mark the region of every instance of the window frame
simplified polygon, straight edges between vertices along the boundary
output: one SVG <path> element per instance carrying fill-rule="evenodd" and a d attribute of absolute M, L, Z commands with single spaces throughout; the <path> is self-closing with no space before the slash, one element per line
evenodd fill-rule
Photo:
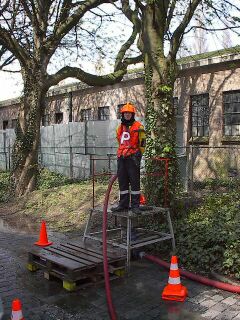
<path fill-rule="evenodd" d="M 63 122 L 63 112 L 56 112 L 55 115 L 55 124 L 62 124 Z M 61 115 L 61 122 L 57 121 L 58 120 L 58 116 Z"/>
<path fill-rule="evenodd" d="M 81 109 L 80 112 L 80 121 L 83 122 L 88 121 L 92 121 L 93 119 L 92 110 L 91 108 L 87 108 L 85 109 Z"/>
<path fill-rule="evenodd" d="M 240 138 L 240 119 L 238 124 L 235 123 L 234 125 L 232 122 L 233 117 L 234 119 L 234 115 L 239 114 L 239 119 L 240 117 L 240 90 L 231 90 L 229 91 L 223 91 L 222 94 L 222 132 L 224 137 L 233 137 Z M 235 112 L 234 111 L 230 112 L 225 112 L 227 103 L 228 105 L 235 104 L 235 103 L 239 104 L 239 111 Z M 225 99 L 225 98 L 228 94 L 230 95 L 234 95 L 239 94 L 238 99 L 235 101 L 226 102 Z M 231 124 L 226 125 L 226 115 L 230 115 L 232 119 L 231 120 Z M 233 133 L 233 126 L 235 126 L 238 125 L 239 127 L 239 134 Z M 226 126 L 230 127 L 230 133 L 226 133 Z M 231 96 L 230 99 L 231 101 Z"/>
<path fill-rule="evenodd" d="M 3 120 L 2 124 L 3 126 L 3 130 L 9 129 L 9 120 Z"/>
<path fill-rule="evenodd" d="M 209 94 L 208 92 L 206 93 L 197 94 L 193 95 L 190 95 L 190 116 L 191 114 L 190 121 L 191 125 L 190 127 L 191 133 L 190 135 L 193 140 L 196 139 L 200 139 L 204 137 L 207 138 L 209 137 L 209 132 L 210 122 L 209 124 L 210 112 Z M 202 95 L 202 98 L 207 98 L 207 105 L 201 104 L 195 109 L 198 111 L 198 107 L 202 107 L 208 110 L 208 114 L 203 114 L 201 117 L 197 111 L 197 119 L 196 118 L 197 125 L 193 125 L 193 108 L 194 110 L 193 102 L 193 98 L 198 97 L 196 98 L 200 98 Z M 193 129 L 194 127 L 197 128 L 197 135 L 195 134 L 193 134 Z M 207 115 L 207 119 L 208 117 L 207 126 L 204 122 L 204 119 Z M 202 119 L 202 126 L 198 125 L 198 120 L 201 119 Z M 203 134 L 199 134 L 199 131 L 203 130 Z"/>
<path fill-rule="evenodd" d="M 110 107 L 108 106 L 104 106 L 102 107 L 98 107 L 98 120 L 101 121 L 105 121 L 110 120 Z M 106 109 L 108 114 L 104 113 L 106 112 Z"/>

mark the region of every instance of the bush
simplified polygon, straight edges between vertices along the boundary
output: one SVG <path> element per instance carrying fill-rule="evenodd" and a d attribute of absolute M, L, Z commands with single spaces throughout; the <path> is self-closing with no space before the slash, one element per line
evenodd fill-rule
<path fill-rule="evenodd" d="M 190 210 L 185 216 L 176 217 L 174 225 L 178 255 L 185 268 L 197 271 L 201 270 L 207 273 L 211 271 L 223 273 L 240 279 L 240 216 L 239 212 L 240 204 L 240 200 L 239 191 L 235 191 L 229 193 L 212 195 L 206 198 L 203 205 L 195 209 Z"/>
<path fill-rule="evenodd" d="M 42 190 L 48 189 L 68 184 L 72 181 L 70 179 L 66 177 L 61 174 L 52 172 L 45 168 L 40 171 L 39 179 L 38 180 L 37 189 Z"/>
<path fill-rule="evenodd" d="M 224 189 L 223 188 L 229 191 L 232 189 L 230 188 L 238 188 L 238 187 L 240 184 L 240 179 L 237 177 L 227 177 L 225 178 L 217 178 L 219 179 L 214 178 L 210 178 L 203 181 L 198 181 L 194 184 L 197 186 L 196 190 L 201 190 L 206 189 L 214 191 L 219 190 L 220 188 Z"/>
<path fill-rule="evenodd" d="M 37 185 L 37 189 L 42 190 L 48 189 L 64 185 L 71 183 L 70 179 L 60 174 L 52 172 L 46 169 L 41 169 Z M 10 179 L 10 173 L 5 171 L 6 172 L 0 171 L 0 202 L 5 202 L 9 199 L 9 195 Z"/>

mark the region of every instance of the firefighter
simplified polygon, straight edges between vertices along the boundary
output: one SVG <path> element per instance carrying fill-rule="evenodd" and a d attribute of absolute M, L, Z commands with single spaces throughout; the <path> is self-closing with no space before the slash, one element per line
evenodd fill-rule
<path fill-rule="evenodd" d="M 139 122 L 135 120 L 135 116 L 136 110 L 135 106 L 130 103 L 126 103 L 121 109 L 121 124 L 117 128 L 116 133 L 119 146 L 117 153 L 117 171 L 120 194 L 120 198 L 118 206 L 111 209 L 114 212 L 118 212 L 128 210 L 130 206 L 130 194 L 131 196 L 131 209 L 133 213 L 140 215 L 141 211 L 139 207 L 140 203 L 140 166 L 141 160 L 145 147 L 145 133 L 143 125 Z M 128 188 L 131 187 L 131 190 Z"/>

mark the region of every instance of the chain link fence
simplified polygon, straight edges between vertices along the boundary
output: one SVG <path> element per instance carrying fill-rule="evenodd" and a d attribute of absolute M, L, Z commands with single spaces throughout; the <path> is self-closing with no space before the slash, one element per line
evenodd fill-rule
<path fill-rule="evenodd" d="M 187 148 L 188 160 L 188 192 L 193 195 L 200 191 L 209 187 L 220 186 L 227 186 L 235 180 L 236 182 L 240 177 L 240 146 L 221 146 L 217 147 L 203 146 L 192 146 Z"/>

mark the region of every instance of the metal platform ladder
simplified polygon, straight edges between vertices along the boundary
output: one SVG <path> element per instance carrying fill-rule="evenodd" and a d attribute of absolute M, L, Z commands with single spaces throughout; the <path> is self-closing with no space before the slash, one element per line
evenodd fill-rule
<path fill-rule="evenodd" d="M 145 207 L 145 209 L 141 215 L 133 214 L 131 210 L 116 213 L 108 211 L 108 215 L 111 221 L 111 222 L 107 231 L 108 244 L 112 246 L 126 251 L 126 261 L 127 259 L 126 268 L 128 273 L 130 270 L 130 263 L 132 250 L 152 244 L 167 240 L 171 240 L 173 250 L 175 250 L 175 241 L 172 223 L 169 208 L 157 207 Z M 83 237 L 83 241 L 90 239 L 102 243 L 102 231 L 97 231 L 91 232 L 92 224 L 95 215 L 99 215 L 102 214 L 102 210 L 96 208 L 91 210 L 88 218 Z M 153 217 L 157 220 L 157 216 L 163 216 L 168 225 L 168 233 L 160 232 L 141 227 L 141 220 Z"/>

